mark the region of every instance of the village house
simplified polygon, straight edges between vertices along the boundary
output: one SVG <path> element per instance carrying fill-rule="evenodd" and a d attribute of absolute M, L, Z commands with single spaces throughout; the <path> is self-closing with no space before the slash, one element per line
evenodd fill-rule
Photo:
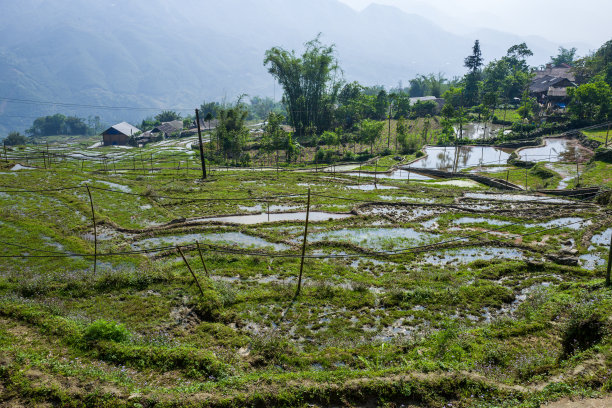
<path fill-rule="evenodd" d="M 150 132 L 154 137 L 162 136 L 163 138 L 167 138 L 174 134 L 181 132 L 183 128 L 183 124 L 182 120 L 174 120 L 176 121 L 164 122 L 159 125 L 154 127 Z"/>
<path fill-rule="evenodd" d="M 554 106 L 564 108 L 569 100 L 568 99 L 567 89 L 571 87 L 576 87 L 575 77 L 570 66 L 565 64 L 555 67 L 549 64 L 545 69 L 539 71 L 535 71 L 535 76 L 530 85 L 529 90 L 531 96 L 535 97 L 540 104 L 550 107 Z"/>
<path fill-rule="evenodd" d="M 126 122 L 122 122 L 112 126 L 106 130 L 102 133 L 103 141 L 104 146 L 114 145 L 128 145 L 129 139 L 134 135 L 140 132 L 140 129 L 133 126 Z"/>

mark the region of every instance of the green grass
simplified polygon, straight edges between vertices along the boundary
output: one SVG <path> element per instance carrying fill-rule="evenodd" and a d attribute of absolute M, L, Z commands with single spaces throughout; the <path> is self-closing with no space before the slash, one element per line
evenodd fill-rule
<path fill-rule="evenodd" d="M 42 403 L 70 406 L 185 406 L 201 401 L 210 406 L 269 405 L 306 406 L 412 403 L 435 407 L 452 402 L 466 407 L 531 406 L 567 395 L 591 395 L 610 388 L 611 340 L 608 335 L 564 358 L 562 337 L 581 304 L 595 304 L 593 312 L 609 319 L 612 301 L 609 291 L 603 288 L 603 270 L 560 265 L 547 258 L 560 253 L 571 240 L 579 254 L 606 255 L 603 245 L 589 249 L 590 235 L 601 233 L 609 224 L 608 214 L 600 207 L 477 201 L 463 198 L 464 188 L 432 187 L 432 183 L 386 179 L 377 184 L 396 188 L 364 191 L 348 188 L 367 181 L 344 174 L 287 171 L 214 171 L 207 181 L 201 181 L 197 162 L 190 156 L 190 169 L 184 170 L 188 153 L 166 151 L 160 146 L 139 149 L 102 148 L 96 151 L 122 153 L 114 165 L 94 162 L 58 161 L 34 170 L 10 171 L 14 163 L 0 164 L 1 190 L 75 187 L 79 188 L 45 193 L 0 193 L 0 240 L 29 248 L 6 245 L 3 255 L 35 255 L 34 250 L 88 254 L 93 253 L 91 210 L 85 184 L 91 188 L 99 234 L 97 271 L 91 257 L 0 257 L 0 377 L 6 401 L 31 405 Z M 311 186 L 311 211 L 352 212 L 352 218 L 311 222 L 307 254 L 337 256 L 328 259 L 306 258 L 301 296 L 294 300 L 300 258 L 286 256 L 300 253 L 305 224 L 300 220 L 257 225 L 182 223 L 181 219 L 264 211 L 268 204 L 290 207 L 288 211 L 305 210 L 307 188 Z M 125 254 L 136 240 L 201 233 L 207 277 L 197 249 L 183 249 L 204 296 L 180 256 L 170 248 L 155 254 Z M 237 233 L 288 246 L 285 251 L 231 246 L 231 242 L 208 242 L 206 234 Z M 422 242 L 448 242 L 441 248 L 387 255 L 374 253 L 372 248 L 390 250 L 419 245 L 418 237 L 391 238 L 390 230 L 400 228 L 425 237 Z M 568 216 L 593 219 L 586 227 L 540 231 L 544 223 Z M 607 182 L 608 166 L 598 162 L 584 169 L 584 182 Z M 348 235 L 316 242 L 317 233 L 346 230 Z M 494 248 L 520 250 L 521 258 L 497 256 Z M 379 172 L 396 164 L 393 155 L 379 158 Z M 530 187 L 544 183 L 543 172 L 528 173 Z M 522 185 L 524 169 L 512 170 L 510 180 Z M 449 256 L 450 262 L 438 264 L 427 261 L 434 254 Z M 572 375 L 580 365 L 594 366 L 588 375 Z M 381 229 L 380 235 L 356 239 L 355 234 Z M 462 251 L 473 252 L 476 257 L 461 261 Z M 549 382 L 542 390 L 531 385 Z M 127 187 L 132 194 L 116 192 Z"/>
<path fill-rule="evenodd" d="M 605 143 L 607 139 L 609 144 L 611 140 L 607 128 L 603 130 L 592 130 L 583 131 L 584 134 L 590 139 L 598 141 L 602 143 Z"/>

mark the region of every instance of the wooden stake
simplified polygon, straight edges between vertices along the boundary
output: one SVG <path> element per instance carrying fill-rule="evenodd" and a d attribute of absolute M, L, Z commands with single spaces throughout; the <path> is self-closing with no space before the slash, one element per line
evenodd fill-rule
<path fill-rule="evenodd" d="M 151 173 L 153 173 L 153 154 L 151 153 L 150 157 L 150 161 Z"/>
<path fill-rule="evenodd" d="M 307 239 L 308 230 L 309 216 L 310 204 L 310 200 L 311 192 L 309 187 L 308 191 L 307 206 L 306 218 L 302 251 L 298 284 L 296 292 L 295 297 L 299 296 L 301 288 L 303 270 Z"/>
<path fill-rule="evenodd" d="M 579 165 L 579 161 L 577 153 L 576 155 L 576 160 L 577 178 L 577 182 L 576 187 L 579 187 L 580 183 Z"/>
<path fill-rule="evenodd" d="M 611 285 L 611 278 L 610 278 L 612 267 L 612 234 L 611 236 L 608 260 L 607 266 L 606 279 L 606 287 L 610 287 Z"/>
<path fill-rule="evenodd" d="M 6 163 L 8 163 L 8 159 L 6 146 L 6 142 L 5 141 L 3 145 L 4 147 L 5 159 Z"/>
<path fill-rule="evenodd" d="M 51 167 L 51 163 L 50 159 L 49 150 L 48 142 L 46 142 L 47 157 L 47 161 L 49 165 L 49 169 Z"/>
<path fill-rule="evenodd" d="M 203 298 L 204 294 L 204 293 L 202 288 L 197 278 L 188 262 L 185 257 L 180 247 L 181 246 L 177 246 L 177 250 L 178 250 L 183 260 L 192 276 L 198 287 Z"/>
<path fill-rule="evenodd" d="M 374 185 L 376 189 L 377 187 L 377 171 L 378 159 L 376 161 L 375 168 L 375 172 Z"/>
<path fill-rule="evenodd" d="M 205 263 L 200 245 L 198 241 L 196 241 L 196 243 L 199 253 L 203 267 L 207 277 L 211 276 L 210 275 L 207 268 Z"/>
<path fill-rule="evenodd" d="M 604 147 L 607 147 L 608 143 L 608 138 L 610 130 L 610 123 L 608 123 L 607 131 L 606 135 L 606 139 Z"/>
<path fill-rule="evenodd" d="M 407 172 L 408 173 L 407 176 L 407 184 L 411 183 L 410 182 L 410 167 L 408 167 Z"/>
<path fill-rule="evenodd" d="M 206 179 L 207 177 L 206 171 L 206 167 L 204 155 L 202 139 L 201 134 L 201 129 L 199 117 L 199 111 L 197 108 L 195 111 L 198 131 L 199 147 L 200 152 L 202 169 L 203 179 Z"/>
<path fill-rule="evenodd" d="M 86 187 L 90 201 L 91 208 L 92 214 L 92 219 L 94 231 L 94 274 L 96 274 L 97 264 L 97 232 L 95 214 L 93 201 L 89 187 L 86 183 Z"/>
<path fill-rule="evenodd" d="M 507 170 L 506 181 L 507 183 L 509 180 L 509 170 Z"/>

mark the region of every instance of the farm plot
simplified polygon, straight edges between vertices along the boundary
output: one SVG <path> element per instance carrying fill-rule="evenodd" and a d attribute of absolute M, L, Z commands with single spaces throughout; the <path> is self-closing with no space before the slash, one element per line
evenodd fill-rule
<path fill-rule="evenodd" d="M 71 399 L 92 404 L 181 404 L 202 399 L 209 405 L 332 403 L 360 403 L 350 385 L 359 380 L 372 396 L 436 406 L 443 396 L 492 407 L 499 398 L 529 402 L 543 393 L 532 384 L 555 383 L 562 374 L 568 383 L 584 385 L 584 376 L 574 374 L 582 364 L 612 355 L 608 336 L 565 344 L 569 322 L 589 312 L 608 317 L 612 299 L 603 286 L 604 260 L 612 216 L 608 209 L 591 203 L 532 194 L 511 194 L 423 182 L 407 184 L 403 179 L 388 178 L 371 189 L 352 174 L 335 177 L 328 172 L 218 171 L 203 183 L 194 167 L 178 172 L 161 145 L 145 149 L 151 165 L 144 158 L 130 169 L 136 155 L 127 149 L 115 168 L 96 162 L 62 162 L 20 171 L 18 177 L 2 170 L 0 229 L 5 250 L 0 260 L 0 347 L 3 357 L 2 384 L 9 390 L 34 401 Z M 592 375 L 603 377 L 607 364 L 592 365 Z M 412 387 L 410 397 L 395 384 L 401 379 Z M 176 160 L 185 164 L 189 155 L 177 151 Z M 312 217 L 305 232 L 305 211 Z"/>

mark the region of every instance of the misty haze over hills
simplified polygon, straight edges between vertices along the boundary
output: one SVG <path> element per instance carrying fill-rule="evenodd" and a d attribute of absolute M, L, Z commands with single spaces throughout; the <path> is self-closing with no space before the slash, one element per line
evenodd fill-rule
<path fill-rule="evenodd" d="M 0 15 L 0 98 L 62 102 L 87 105 L 100 105 L 157 108 L 153 110 L 111 110 L 69 106 L 28 104 L 0 100 L 0 136 L 13 129 L 22 130 L 30 125 L 35 117 L 58 112 L 80 116 L 99 115 L 105 123 L 123 120 L 138 121 L 165 108 L 187 108 L 189 113 L 204 100 L 226 100 L 231 103 L 241 94 L 280 97 L 282 92 L 262 64 L 265 50 L 273 46 L 280 46 L 301 52 L 303 43 L 322 33 L 322 43 L 336 43 L 339 61 L 347 81 L 356 80 L 367 85 L 396 86 L 400 80 L 406 83 L 417 74 L 443 72 L 448 77 L 464 74 L 463 58 L 469 54 L 474 40 L 480 39 L 484 57 L 488 60 L 501 57 L 511 45 L 525 41 L 535 54 L 528 62 L 532 65 L 544 64 L 560 45 L 540 37 L 522 37 L 489 29 L 479 30 L 468 36 L 449 32 L 423 17 L 383 5 L 371 5 L 360 12 L 337 0 L 222 0 L 130 0 L 113 2 L 23 0 L 19 2 L 3 2 Z"/>

